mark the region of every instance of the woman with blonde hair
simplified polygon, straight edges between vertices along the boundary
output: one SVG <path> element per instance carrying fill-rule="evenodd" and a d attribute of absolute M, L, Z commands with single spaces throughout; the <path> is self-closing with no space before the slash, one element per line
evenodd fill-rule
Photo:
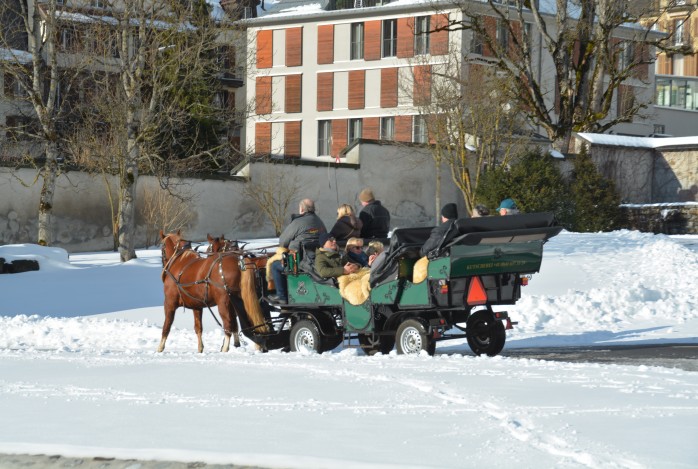
<path fill-rule="evenodd" d="M 335 238 L 340 246 L 345 245 L 347 240 L 353 237 L 359 237 L 361 232 L 362 223 L 356 216 L 353 207 L 348 204 L 341 204 L 337 210 L 338 216 L 335 224 L 330 231 L 330 232 Z"/>
<path fill-rule="evenodd" d="M 363 239 L 355 237 L 351 237 L 347 242 L 346 247 L 346 254 L 349 261 L 350 262 L 358 264 L 361 267 L 368 267 L 368 256 L 363 250 Z"/>

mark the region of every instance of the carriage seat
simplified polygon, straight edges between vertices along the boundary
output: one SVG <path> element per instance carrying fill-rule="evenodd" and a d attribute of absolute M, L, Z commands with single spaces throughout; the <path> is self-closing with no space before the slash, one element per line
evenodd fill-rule
<path fill-rule="evenodd" d="M 317 283 L 336 286 L 336 279 L 332 278 L 324 278 L 317 274 L 314 267 L 315 263 L 316 251 L 319 247 L 318 242 L 310 242 L 306 243 L 301 243 L 299 254 L 300 260 L 298 264 L 299 269 L 310 276 Z"/>
<path fill-rule="evenodd" d="M 397 279 L 399 277 L 412 278 L 411 272 L 400 270 L 401 265 L 410 271 L 415 261 L 420 258 L 420 249 L 429 237 L 432 231 L 432 227 L 420 227 L 418 228 L 402 228 L 394 230 L 387 250 L 385 262 L 378 268 L 371 271 L 370 280 L 371 287 L 384 282 Z"/>

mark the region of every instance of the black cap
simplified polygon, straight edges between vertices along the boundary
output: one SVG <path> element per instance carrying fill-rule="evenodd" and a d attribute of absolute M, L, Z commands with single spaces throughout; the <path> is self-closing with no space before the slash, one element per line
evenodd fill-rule
<path fill-rule="evenodd" d="M 321 247 L 329 240 L 331 239 L 334 240 L 335 238 L 333 235 L 327 232 L 320 234 L 319 239 L 319 243 Z"/>
<path fill-rule="evenodd" d="M 441 211 L 441 215 L 446 218 L 449 219 L 457 219 L 458 217 L 457 208 L 456 204 L 452 203 L 447 203 L 449 204 L 444 205 Z"/>

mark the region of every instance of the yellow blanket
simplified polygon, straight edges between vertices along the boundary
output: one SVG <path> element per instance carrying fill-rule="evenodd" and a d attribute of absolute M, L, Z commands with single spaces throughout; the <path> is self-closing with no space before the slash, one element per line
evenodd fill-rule
<path fill-rule="evenodd" d="M 428 270 L 428 265 L 429 261 L 427 257 L 425 256 L 418 260 L 415 264 L 413 268 L 413 283 L 417 284 L 422 282 L 427 278 Z"/>
<path fill-rule="evenodd" d="M 371 290 L 369 281 L 370 275 L 370 269 L 366 268 L 362 268 L 357 272 L 352 274 L 339 276 L 338 279 L 339 287 L 341 296 L 353 305 L 362 305 L 368 298 Z"/>
<path fill-rule="evenodd" d="M 266 277 L 268 281 L 272 279 L 272 275 L 270 265 L 275 261 L 281 261 L 284 253 L 288 252 L 288 249 L 280 246 L 277 249 L 274 255 L 269 258 L 267 262 Z"/>

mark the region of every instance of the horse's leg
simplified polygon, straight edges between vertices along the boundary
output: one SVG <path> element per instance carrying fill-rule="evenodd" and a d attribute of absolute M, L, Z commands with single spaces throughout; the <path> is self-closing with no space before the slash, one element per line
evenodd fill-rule
<path fill-rule="evenodd" d="M 198 340 L 198 353 L 202 353 L 204 348 L 202 338 L 202 309 L 193 309 L 194 321 L 194 327 Z"/>
<path fill-rule="evenodd" d="M 169 301 L 166 295 L 164 306 L 165 319 L 163 324 L 161 340 L 157 350 L 158 352 L 162 352 L 165 348 L 165 344 L 171 328 L 174 318 L 177 305 L 174 301 Z"/>
<path fill-rule="evenodd" d="M 228 352 L 229 350 L 231 335 L 233 339 L 233 344 L 236 348 L 240 346 L 237 319 L 234 308 L 226 294 L 224 299 L 218 302 L 218 308 L 223 324 L 225 336 L 224 342 L 221 351 L 224 352 Z"/>

